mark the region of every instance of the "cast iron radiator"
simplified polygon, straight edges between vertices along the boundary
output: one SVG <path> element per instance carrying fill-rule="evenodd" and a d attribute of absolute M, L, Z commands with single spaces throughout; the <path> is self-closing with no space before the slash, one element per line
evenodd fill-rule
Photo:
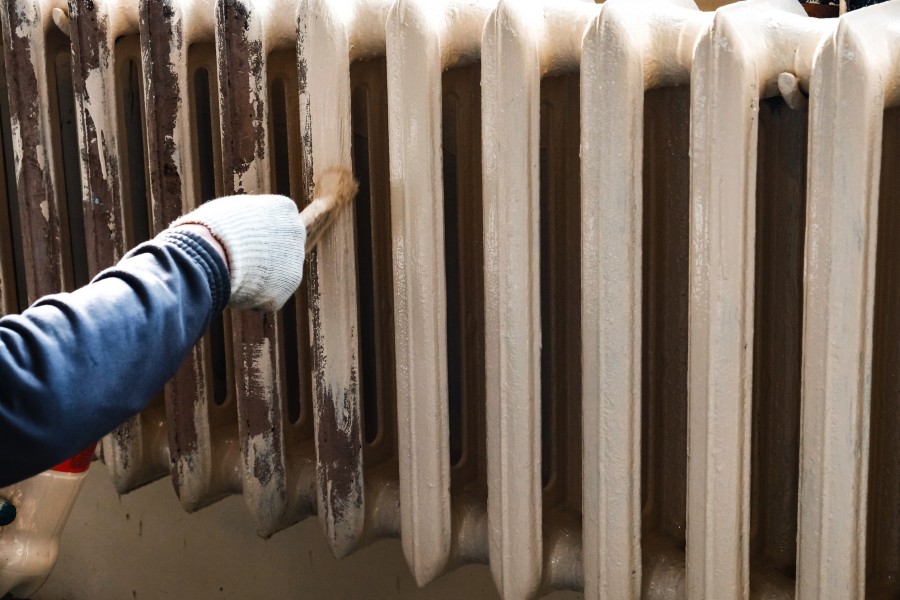
<path fill-rule="evenodd" d="M 748 0 L 703 13 L 689 0 L 530 1 L 440 0 L 2 0 L 0 243 L 0 308 L 13 313 L 44 294 L 78 286 L 185 211 L 217 195 L 272 191 L 307 202 L 317 172 L 331 165 L 352 165 L 362 185 L 358 199 L 310 258 L 304 286 L 279 314 L 225 313 L 147 410 L 102 441 L 102 457 L 121 493 L 168 475 L 188 512 L 241 493 L 262 537 L 316 514 L 334 554 L 341 557 L 379 537 L 400 536 L 409 567 L 422 586 L 460 563 L 488 563 L 503 599 L 532 598 L 556 589 L 583 590 L 587 598 L 888 598 L 900 593 L 900 31 L 898 0 L 828 19 L 808 18 L 797 0 Z"/>

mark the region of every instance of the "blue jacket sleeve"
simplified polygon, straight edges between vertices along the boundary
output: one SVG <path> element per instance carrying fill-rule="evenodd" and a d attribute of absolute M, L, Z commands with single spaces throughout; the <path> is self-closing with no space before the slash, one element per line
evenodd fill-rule
<path fill-rule="evenodd" d="M 132 250 L 118 265 L 99 274 L 90 284 L 72 293 L 46 296 L 21 314 L 0 318 L 0 487 L 25 479 L 63 461 L 97 440 L 143 408 L 175 372 L 190 348 L 199 340 L 213 316 L 223 309 L 230 295 L 228 270 L 222 259 L 206 241 L 191 233 L 170 231 Z"/>

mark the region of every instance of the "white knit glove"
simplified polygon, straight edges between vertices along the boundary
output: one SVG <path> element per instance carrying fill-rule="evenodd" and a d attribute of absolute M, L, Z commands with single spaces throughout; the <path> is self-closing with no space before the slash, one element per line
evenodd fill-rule
<path fill-rule="evenodd" d="M 172 225 L 198 224 L 207 227 L 223 247 L 228 257 L 231 288 L 230 306 L 239 309 L 253 308 L 270 311 L 278 310 L 301 284 L 305 254 L 306 229 L 300 218 L 296 205 L 290 198 L 274 195 L 239 195 L 212 200 L 176 220 Z"/>

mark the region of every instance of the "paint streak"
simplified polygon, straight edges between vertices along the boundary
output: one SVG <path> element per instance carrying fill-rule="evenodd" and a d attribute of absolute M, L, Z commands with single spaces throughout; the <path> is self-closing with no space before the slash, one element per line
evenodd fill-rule
<path fill-rule="evenodd" d="M 307 204 L 312 198 L 312 192 L 314 188 L 313 163 L 309 158 L 312 146 L 311 115 L 309 108 L 308 73 L 309 68 L 307 54 L 304 50 L 307 46 L 308 35 L 307 26 L 308 19 L 303 12 L 307 7 L 304 2 L 301 9 L 297 24 L 298 50 L 297 60 L 298 76 L 298 85 L 300 94 L 301 114 L 302 123 L 300 128 L 301 132 L 301 143 L 304 150 L 304 158 L 302 162 L 303 174 L 303 180 L 306 184 L 306 196 L 301 204 Z"/>

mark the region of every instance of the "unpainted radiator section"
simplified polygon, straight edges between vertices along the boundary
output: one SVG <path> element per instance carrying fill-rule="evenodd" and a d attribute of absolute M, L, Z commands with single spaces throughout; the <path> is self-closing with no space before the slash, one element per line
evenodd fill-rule
<path fill-rule="evenodd" d="M 0 60 L 0 166 L 0 242 L 0 313 L 8 314 L 17 312 L 21 301 L 19 290 L 24 294 L 24 268 L 22 254 L 22 239 L 19 227 L 18 202 L 14 177 L 15 172 L 11 137 L 7 82 L 5 60 Z"/>
<path fill-rule="evenodd" d="M 748 0 L 704 13 L 688 0 L 609 0 L 604 4 L 515 0 L 141 0 L 2 0 L 3 57 L 0 100 L 0 311 L 15 312 L 43 294 L 74 288 L 189 209 L 220 195 L 271 192 L 309 202 L 319 173 L 333 165 L 352 167 L 361 184 L 359 197 L 310 257 L 304 285 L 279 313 L 225 313 L 150 407 L 104 440 L 102 453 L 120 493 L 167 475 L 188 512 L 240 493 L 262 537 L 316 514 L 333 554 L 342 557 L 379 537 L 400 537 L 407 563 L 420 586 L 464 563 L 488 563 L 502 598 L 532 598 L 557 589 L 583 590 L 587 598 L 888 598 L 898 594 L 897 421 L 893 414 L 898 346 L 896 259 L 898 126 L 897 0 L 832 19 L 811 19 L 794 0 Z"/>
<path fill-rule="evenodd" d="M 217 133 L 220 125 L 213 29 L 213 9 L 210 3 L 173 3 L 141 2 L 135 9 L 144 60 L 142 66 L 146 113 L 147 190 L 152 208 L 152 232 L 157 233 L 177 216 L 207 200 L 224 193 L 221 138 Z M 234 361 L 230 336 L 230 319 L 227 313 L 223 319 L 212 324 L 209 334 L 193 350 L 164 391 L 170 471 L 174 487 L 185 509 L 193 511 L 229 493 L 239 492 L 241 487 L 237 464 L 239 449 L 235 406 Z"/>

